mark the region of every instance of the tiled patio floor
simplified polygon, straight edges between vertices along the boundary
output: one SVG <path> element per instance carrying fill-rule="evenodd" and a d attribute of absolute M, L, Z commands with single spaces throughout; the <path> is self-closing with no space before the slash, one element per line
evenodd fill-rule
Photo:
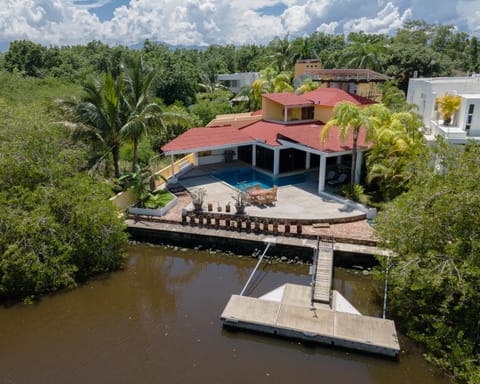
<path fill-rule="evenodd" d="M 320 227 L 309 225 L 303 225 L 303 234 L 310 235 L 331 236 L 335 238 L 347 238 L 357 241 L 377 242 L 377 238 L 374 230 L 365 219 L 356 219 L 354 218 L 365 214 L 355 206 L 345 202 L 340 202 L 325 194 L 320 195 L 315 192 L 317 187 L 314 183 L 304 183 L 293 186 L 280 187 L 278 191 L 278 200 L 276 204 L 271 206 L 248 206 L 246 210 L 247 214 L 253 216 L 289 219 L 306 219 L 314 221 L 328 220 L 338 218 L 346 218 L 351 222 L 339 223 L 332 223 L 328 226 Z M 227 202 L 233 205 L 232 195 L 235 188 L 209 175 L 216 167 L 209 166 L 195 168 L 181 178 L 180 182 L 187 188 L 205 188 L 207 192 L 204 203 L 205 210 L 208 203 L 212 203 L 215 211 L 218 204 L 224 213 Z M 189 194 L 180 194 L 178 198 L 177 205 L 161 219 L 170 222 L 181 222 L 182 216 L 182 209 L 191 209 L 191 200 Z"/>

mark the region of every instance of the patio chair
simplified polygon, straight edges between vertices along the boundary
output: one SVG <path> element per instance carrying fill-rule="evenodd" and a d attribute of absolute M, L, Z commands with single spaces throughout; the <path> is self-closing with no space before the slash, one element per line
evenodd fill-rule
<path fill-rule="evenodd" d="M 326 174 L 325 180 L 328 181 L 335 179 L 337 175 L 337 172 L 334 170 L 330 170 L 329 172 L 328 170 L 327 176 Z"/>
<path fill-rule="evenodd" d="M 348 178 L 348 175 L 345 173 L 341 173 L 337 179 L 327 181 L 328 184 L 334 186 L 332 185 L 337 185 L 345 183 L 345 182 Z"/>

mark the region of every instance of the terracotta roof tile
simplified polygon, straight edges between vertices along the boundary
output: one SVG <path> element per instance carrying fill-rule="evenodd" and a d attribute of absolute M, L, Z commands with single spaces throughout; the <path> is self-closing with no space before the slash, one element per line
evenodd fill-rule
<path fill-rule="evenodd" d="M 321 141 L 321 133 L 324 126 L 323 124 L 303 124 L 301 125 L 285 126 L 279 130 L 279 138 L 283 138 L 323 152 L 340 152 L 352 150 L 353 132 L 349 135 L 348 139 L 344 142 L 340 140 L 337 127 L 332 127 L 324 144 Z M 358 140 L 358 148 L 366 148 L 369 146 L 365 139 L 366 133 L 364 129 L 360 129 Z"/>
<path fill-rule="evenodd" d="M 286 139 L 322 152 L 341 152 L 351 150 L 353 137 L 351 134 L 346 142 L 342 142 L 338 136 L 338 128 L 333 127 L 330 132 L 325 143 L 321 143 L 321 134 L 324 124 L 320 123 L 309 123 L 289 125 L 263 121 L 259 121 L 241 130 L 257 141 L 264 141 L 266 145 L 275 146 L 281 146 L 279 139 Z M 360 128 L 358 143 L 358 148 L 365 148 L 369 146 L 365 141 L 365 131 Z"/>
<path fill-rule="evenodd" d="M 341 102 L 350 102 L 356 105 L 364 105 L 375 104 L 376 102 L 364 97 L 353 94 L 340 89 L 334 88 L 319 88 L 315 90 L 304 94 L 303 97 L 308 100 L 316 104 L 333 107 L 337 104 Z"/>
<path fill-rule="evenodd" d="M 220 127 L 191 128 L 188 131 L 174 139 L 162 147 L 162 151 L 166 152 L 187 151 L 191 151 L 198 149 L 228 145 L 244 144 L 252 142 L 252 138 L 235 127 L 229 126 L 224 126 Z"/>
<path fill-rule="evenodd" d="M 289 92 L 282 93 L 271 93 L 263 94 L 262 97 L 271 100 L 284 106 L 305 106 L 312 105 L 312 102 L 306 98 L 302 95 L 297 95 L 293 93 Z"/>

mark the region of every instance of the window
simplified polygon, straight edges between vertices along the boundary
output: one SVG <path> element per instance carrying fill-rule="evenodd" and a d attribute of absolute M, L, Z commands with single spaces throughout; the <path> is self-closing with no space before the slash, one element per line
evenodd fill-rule
<path fill-rule="evenodd" d="M 314 108 L 312 107 L 305 107 L 307 108 L 302 108 L 302 120 L 312 120 L 314 117 Z"/>
<path fill-rule="evenodd" d="M 475 104 L 469 104 L 468 112 L 467 116 L 467 120 L 465 128 L 465 130 L 468 137 L 470 133 L 471 124 L 473 119 Z"/>

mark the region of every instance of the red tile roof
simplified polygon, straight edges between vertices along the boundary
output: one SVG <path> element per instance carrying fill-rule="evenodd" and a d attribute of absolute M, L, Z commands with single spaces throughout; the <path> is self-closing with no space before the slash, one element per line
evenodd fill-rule
<path fill-rule="evenodd" d="M 364 97 L 353 94 L 340 89 L 334 88 L 319 88 L 315 90 L 302 95 L 305 99 L 309 100 L 315 104 L 332 107 L 341 102 L 350 102 L 356 105 L 364 105 L 375 104 L 376 102 Z"/>
<path fill-rule="evenodd" d="M 343 143 L 338 137 L 338 129 L 334 126 L 330 132 L 325 143 L 321 143 L 321 132 L 324 125 L 320 123 L 306 123 L 302 124 L 286 125 L 278 123 L 268 122 L 262 120 L 242 129 L 238 129 L 231 126 L 197 128 L 193 128 L 178 137 L 162 147 L 162 151 L 167 152 L 173 152 L 203 150 L 214 147 L 244 144 L 251 144 L 255 142 L 262 142 L 270 146 L 281 146 L 280 140 L 288 140 L 310 148 L 324 152 L 342 152 L 352 150 L 352 135 Z M 358 140 L 358 148 L 366 148 L 368 145 L 365 140 L 365 131 L 360 129 Z"/>
<path fill-rule="evenodd" d="M 351 134 L 346 142 L 342 142 L 338 137 L 338 128 L 333 127 L 330 132 L 324 145 L 322 144 L 320 135 L 324 125 L 319 123 L 307 123 L 291 125 L 286 125 L 278 123 L 260 121 L 242 129 L 242 131 L 250 136 L 257 141 L 262 141 L 271 146 L 281 146 L 279 139 L 286 139 L 322 152 L 340 152 L 352 150 L 352 144 L 353 136 Z M 365 141 L 365 131 L 360 129 L 358 140 L 358 148 L 365 148 L 369 146 Z"/>
<path fill-rule="evenodd" d="M 162 147 L 163 152 L 190 151 L 196 149 L 201 149 L 226 145 L 230 145 L 247 144 L 253 142 L 252 138 L 237 128 L 230 126 L 224 126 L 220 127 L 191 128 L 188 131 L 174 139 Z"/>
<path fill-rule="evenodd" d="M 338 127 L 332 127 L 324 144 L 321 141 L 321 134 L 324 124 L 302 124 L 300 125 L 284 126 L 279 131 L 279 139 L 283 138 L 323 152 L 340 152 L 352 150 L 353 133 L 351 133 L 345 142 L 341 141 L 338 136 Z M 364 129 L 360 129 L 357 144 L 359 148 L 366 148 L 369 146 L 365 140 L 366 133 Z"/>
<path fill-rule="evenodd" d="M 264 121 L 265 120 L 261 120 L 244 128 L 241 131 L 249 136 L 254 140 L 258 140 L 262 141 L 271 146 L 277 146 L 281 145 L 277 140 L 278 132 L 284 125 L 282 124 Z"/>
<path fill-rule="evenodd" d="M 262 97 L 271 100 L 284 106 L 305 106 L 312 105 L 312 102 L 306 98 L 302 95 L 297 95 L 293 93 L 287 92 L 282 93 L 273 93 L 263 94 Z"/>

